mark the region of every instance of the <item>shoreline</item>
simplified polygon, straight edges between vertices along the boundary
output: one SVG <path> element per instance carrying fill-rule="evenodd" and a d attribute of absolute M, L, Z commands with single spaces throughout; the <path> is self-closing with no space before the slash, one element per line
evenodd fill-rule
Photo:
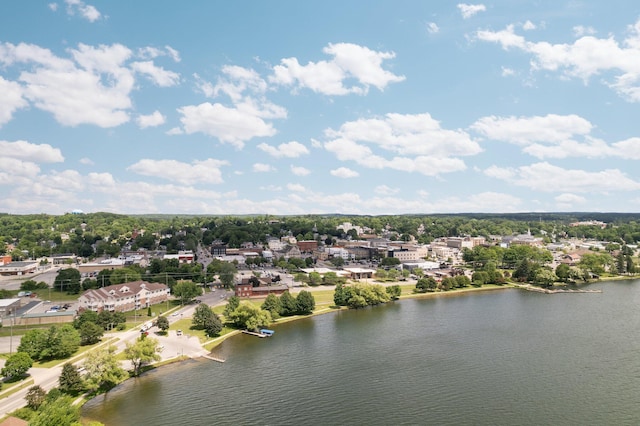
<path fill-rule="evenodd" d="M 456 297 L 475 293 L 505 290 L 513 290 L 530 291 L 514 283 L 506 283 L 503 285 L 489 285 L 481 287 L 469 287 L 441 292 L 412 293 L 401 295 L 397 301 L 412 299 L 424 299 L 442 297 Z M 351 308 L 345 307 L 329 306 L 331 307 L 325 307 L 308 315 L 299 315 L 281 318 L 270 325 L 273 326 L 321 315 L 325 315 L 331 313 L 351 310 Z M 201 343 L 202 350 L 207 351 L 207 355 L 211 355 L 213 350 L 229 338 L 241 334 L 241 330 L 234 330 L 226 334 Z M 176 363 L 205 357 L 203 354 L 196 357 L 180 356 L 155 364 L 150 364 L 151 369 L 146 371 L 152 371 Z M 620 281 L 640 279 L 640 276 L 625 276 L 595 280 L 578 284 L 580 286 L 590 284 L 612 281 Z M 313 287 L 300 287 L 298 291 L 302 290 L 313 291 Z M 96 397 L 83 400 L 81 406 Z M 120 382 L 123 383 L 134 378 L 132 377 Z M 395 285 L 398 283 L 386 283 L 389 285 Z M 384 304 L 390 303 L 395 301 L 391 301 Z M 317 289 L 320 291 L 325 289 Z M 140 377 L 147 373 L 145 372 Z"/>

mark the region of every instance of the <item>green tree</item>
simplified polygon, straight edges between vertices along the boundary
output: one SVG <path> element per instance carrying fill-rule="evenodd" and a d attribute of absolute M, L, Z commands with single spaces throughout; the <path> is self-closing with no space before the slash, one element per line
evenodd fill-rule
<path fill-rule="evenodd" d="M 46 397 L 46 393 L 44 389 L 38 385 L 30 387 L 25 397 L 26 403 L 27 401 L 27 406 L 33 410 L 38 410 L 45 401 Z"/>
<path fill-rule="evenodd" d="M 98 315 L 97 324 L 101 326 L 106 330 L 111 330 L 121 324 L 126 323 L 126 316 L 121 312 L 113 312 L 102 310 Z"/>
<path fill-rule="evenodd" d="M 154 361 L 159 361 L 161 358 L 158 352 L 158 347 L 159 345 L 158 340 L 150 337 L 144 338 L 142 337 L 137 339 L 134 343 L 127 342 L 126 346 L 124 350 L 124 354 L 131 363 L 133 368 L 133 374 L 136 378 L 140 373 L 143 366 Z"/>
<path fill-rule="evenodd" d="M 160 329 L 162 333 L 166 333 L 167 331 L 170 327 L 169 320 L 164 316 L 158 316 L 155 322 L 155 325 Z"/>
<path fill-rule="evenodd" d="M 280 297 L 280 301 L 281 309 L 280 314 L 283 316 L 289 316 L 297 314 L 297 304 L 295 299 L 288 290 L 284 292 Z"/>
<path fill-rule="evenodd" d="M 17 348 L 18 352 L 22 352 L 26 353 L 33 359 L 39 359 L 41 353 L 44 349 L 47 343 L 47 330 L 41 329 L 33 329 L 26 332 L 21 339 L 20 344 Z"/>
<path fill-rule="evenodd" d="M 417 281 L 416 285 L 416 289 L 418 292 L 422 292 L 433 291 L 437 288 L 437 281 L 432 277 L 428 277 L 426 278 L 421 278 Z"/>
<path fill-rule="evenodd" d="M 10 355 L 7 359 L 4 366 L 0 372 L 4 377 L 9 378 L 14 378 L 19 377 L 25 374 L 33 365 L 33 361 L 29 354 L 24 352 L 17 352 L 17 353 Z"/>
<path fill-rule="evenodd" d="M 237 274 L 237 270 L 236 266 L 232 263 L 228 262 L 223 262 L 220 266 L 217 272 L 221 283 L 223 287 L 228 289 L 234 287 L 235 274 Z"/>
<path fill-rule="evenodd" d="M 330 259 L 330 262 L 334 267 L 339 268 L 343 266 L 344 266 L 345 262 L 343 258 L 339 256 L 335 256 Z"/>
<path fill-rule="evenodd" d="M 308 274 L 308 284 L 311 286 L 319 286 L 322 282 L 322 276 L 317 272 L 312 272 Z"/>
<path fill-rule="evenodd" d="M 380 262 L 380 266 L 387 267 L 393 267 L 399 265 L 401 263 L 399 259 L 394 257 L 384 257 Z"/>
<path fill-rule="evenodd" d="M 204 329 L 206 324 L 214 315 L 213 311 L 210 306 L 204 303 L 200 303 L 196 308 L 192 317 L 192 324 L 193 328 L 198 329 Z"/>
<path fill-rule="evenodd" d="M 261 328 L 267 326 L 271 323 L 271 318 L 270 313 L 250 304 L 243 303 L 230 314 L 230 320 L 236 327 L 246 329 L 252 331 L 257 331 Z"/>
<path fill-rule="evenodd" d="M 180 282 L 174 286 L 172 290 L 173 295 L 181 300 L 182 304 L 187 303 L 196 297 L 201 294 L 201 291 L 195 283 L 191 282 Z"/>
<path fill-rule="evenodd" d="M 392 300 L 398 300 L 400 297 L 401 293 L 401 289 L 399 285 L 395 285 L 387 287 L 386 286 L 386 291 L 391 299 Z"/>
<path fill-rule="evenodd" d="M 261 306 L 263 310 L 269 311 L 273 319 L 277 319 L 280 315 L 281 308 L 280 299 L 274 294 L 270 292 Z"/>
<path fill-rule="evenodd" d="M 54 281 L 53 287 L 57 290 L 63 292 L 73 292 L 77 293 L 76 288 L 79 292 L 80 286 L 81 276 L 78 270 L 79 269 L 71 268 L 60 269 Z"/>
<path fill-rule="evenodd" d="M 356 294 L 349 298 L 349 299 L 347 303 L 350 308 L 358 309 L 359 308 L 366 307 L 368 304 L 365 298 L 364 297 L 357 294 Z"/>
<path fill-rule="evenodd" d="M 113 345 L 106 348 L 96 349 L 88 352 L 85 358 L 83 365 L 86 371 L 85 378 L 86 388 L 92 391 L 100 389 L 109 390 L 122 381 L 129 375 L 122 369 L 118 360 L 115 354 L 117 348 Z"/>
<path fill-rule="evenodd" d="M 223 330 L 223 325 L 218 315 L 214 313 L 213 316 L 207 319 L 204 325 L 204 329 L 208 336 L 212 337 L 217 335 Z"/>
<path fill-rule="evenodd" d="M 72 426 L 77 425 L 80 418 L 80 411 L 78 406 L 73 405 L 73 398 L 68 396 L 64 396 L 45 402 L 41 407 L 36 416 L 29 423 L 30 426 L 60 426 L 67 425 Z"/>
<path fill-rule="evenodd" d="M 240 299 L 236 296 L 231 296 L 228 300 L 228 302 L 223 312 L 225 318 L 229 318 L 230 314 L 236 309 L 237 309 L 240 304 Z"/>
<path fill-rule="evenodd" d="M 41 352 L 38 359 L 62 359 L 70 356 L 78 350 L 81 342 L 81 338 L 79 332 L 69 324 L 65 324 L 61 326 L 53 326 L 49 328 L 47 336 L 47 342 L 45 347 Z"/>
<path fill-rule="evenodd" d="M 312 313 L 315 308 L 315 299 L 313 295 L 307 291 L 303 290 L 298 293 L 296 299 L 297 313 L 303 315 L 307 315 Z"/>
<path fill-rule="evenodd" d="M 84 383 L 83 379 L 78 370 L 74 365 L 68 362 L 64 364 L 62 370 L 61 374 L 59 378 L 59 389 L 64 392 L 67 393 L 75 394 L 84 390 Z"/>
<path fill-rule="evenodd" d="M 338 283 L 335 288 L 334 293 L 334 298 L 333 296 L 334 304 L 337 306 L 346 306 L 348 301 L 346 294 L 344 285 L 342 283 Z"/>
<path fill-rule="evenodd" d="M 91 322 L 84 322 L 79 329 L 80 338 L 81 340 L 80 345 L 91 345 L 96 343 L 100 341 L 104 333 L 104 329 L 100 326 L 95 323 Z"/>
<path fill-rule="evenodd" d="M 85 310 L 79 315 L 75 318 L 73 324 L 74 328 L 79 329 L 84 323 L 89 322 L 93 323 L 98 324 L 98 313 L 94 311 L 90 310 Z"/>
<path fill-rule="evenodd" d="M 534 283 L 547 287 L 551 287 L 557 278 L 553 271 L 546 268 L 539 268 L 536 272 L 534 279 Z"/>
<path fill-rule="evenodd" d="M 109 277 L 109 279 L 112 285 L 116 284 L 120 284 L 138 281 L 140 281 L 142 278 L 140 271 L 131 267 L 122 268 L 113 270 Z"/>
<path fill-rule="evenodd" d="M 555 274 L 560 282 L 568 282 L 572 275 L 570 266 L 566 264 L 562 263 L 557 266 L 555 270 Z"/>

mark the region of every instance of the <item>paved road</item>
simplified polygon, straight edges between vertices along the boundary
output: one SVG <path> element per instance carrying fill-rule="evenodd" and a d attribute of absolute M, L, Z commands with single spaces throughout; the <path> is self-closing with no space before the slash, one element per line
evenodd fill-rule
<path fill-rule="evenodd" d="M 207 353 L 200 344 L 198 337 L 189 335 L 189 330 L 183 330 L 183 334 L 179 337 L 175 331 L 170 331 L 166 337 L 156 334 L 158 329 L 153 327 L 149 330 L 151 336 L 158 339 L 160 344 L 164 347 L 160 353 L 162 360 L 170 359 L 178 356 L 199 357 Z M 58 385 L 58 378 L 62 370 L 62 365 L 54 368 L 47 369 L 33 368 L 29 370 L 29 374 L 34 378 L 34 382 L 47 391 Z M 0 418 L 9 413 L 25 405 L 24 399 L 29 387 L 15 393 L 8 397 L 0 399 Z M 132 342 L 140 336 L 140 326 L 124 332 L 110 333 L 106 334 L 102 341 L 106 342 L 111 336 L 119 339 L 115 344 L 118 352 L 122 351 L 128 342 Z M 213 306 L 225 304 L 232 291 L 217 290 L 199 297 L 205 302 Z M 170 325 L 183 318 L 190 318 L 198 304 L 190 304 L 180 308 L 168 317 Z M 0 352 L 9 353 L 9 338 L 0 338 Z M 14 353 L 19 343 L 19 338 L 14 335 L 12 345 Z M 71 361 L 77 364 L 81 362 L 84 353 Z M 123 368 L 130 368 L 129 362 L 123 362 Z M 4 364 L 4 360 L 0 360 L 0 369 Z M 3 344 L 7 346 L 5 351 Z"/>

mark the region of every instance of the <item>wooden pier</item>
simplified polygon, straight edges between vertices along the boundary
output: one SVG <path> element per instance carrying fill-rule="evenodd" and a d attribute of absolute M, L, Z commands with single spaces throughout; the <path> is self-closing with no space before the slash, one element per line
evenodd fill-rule
<path fill-rule="evenodd" d="M 242 330 L 242 333 L 258 337 L 263 338 L 265 337 L 269 337 L 269 335 L 261 333 L 253 332 L 246 330 Z"/>
<path fill-rule="evenodd" d="M 203 355 L 204 358 L 215 361 L 220 363 L 224 363 L 225 361 L 225 359 L 217 357 L 215 357 L 211 355 Z"/>

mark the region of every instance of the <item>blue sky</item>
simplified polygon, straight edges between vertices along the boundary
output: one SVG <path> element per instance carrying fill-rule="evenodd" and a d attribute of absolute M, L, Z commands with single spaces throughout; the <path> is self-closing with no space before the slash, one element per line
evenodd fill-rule
<path fill-rule="evenodd" d="M 297 214 L 320 213 L 372 214 L 555 211 L 605 211 L 636 212 L 640 210 L 640 35 L 640 1 L 495 1 L 484 3 L 458 3 L 451 1 L 229 1 L 14 1 L 0 3 L 0 212 L 60 214 L 78 209 L 88 212 L 195 214 Z"/>

